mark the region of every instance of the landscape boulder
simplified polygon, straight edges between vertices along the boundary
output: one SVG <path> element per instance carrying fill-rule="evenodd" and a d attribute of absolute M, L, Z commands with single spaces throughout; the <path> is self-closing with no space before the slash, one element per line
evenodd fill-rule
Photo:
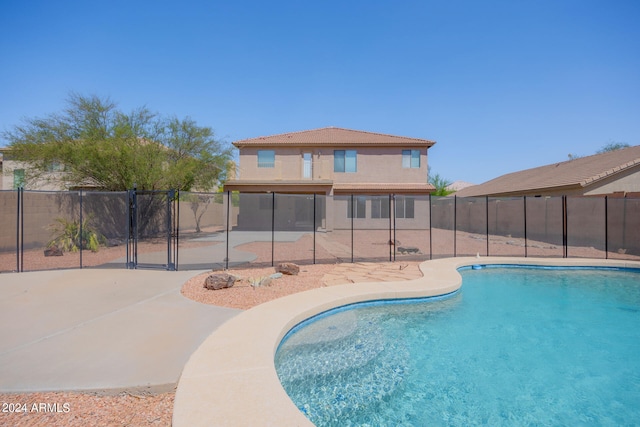
<path fill-rule="evenodd" d="M 276 272 L 277 272 L 288 275 L 297 275 L 299 272 L 299 266 L 296 264 L 286 262 L 288 263 L 281 263 L 276 266 Z"/>
<path fill-rule="evenodd" d="M 210 290 L 217 290 L 225 288 L 229 288 L 233 286 L 238 279 L 237 277 L 227 273 L 215 273 L 208 276 L 205 280 L 204 287 Z"/>

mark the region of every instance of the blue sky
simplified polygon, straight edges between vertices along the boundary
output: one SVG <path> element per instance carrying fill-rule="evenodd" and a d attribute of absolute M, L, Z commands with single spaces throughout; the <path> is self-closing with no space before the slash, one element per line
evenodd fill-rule
<path fill-rule="evenodd" d="M 200 126 L 210 126 L 226 141 L 332 126 L 436 140 L 437 144 L 428 152 L 430 169 L 449 179 L 479 183 L 509 172 L 565 160 L 569 154 L 589 155 L 611 141 L 640 145 L 640 1 L 634 0 L 538 0 L 308 1 L 123 0 L 101 1 L 0 0 L 0 132 L 18 124 L 23 117 L 39 117 L 62 110 L 69 92 L 112 98 L 125 112 L 144 105 L 162 115 L 191 116 Z"/>

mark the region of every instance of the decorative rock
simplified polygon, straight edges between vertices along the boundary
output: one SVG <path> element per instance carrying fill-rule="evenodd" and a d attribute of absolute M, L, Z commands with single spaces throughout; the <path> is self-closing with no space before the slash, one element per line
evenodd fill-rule
<path fill-rule="evenodd" d="M 282 273 L 278 272 L 279 273 L 274 273 L 269 276 L 270 278 L 275 279 L 281 278 L 283 275 Z"/>
<path fill-rule="evenodd" d="M 274 279 L 270 277 L 265 277 L 261 280 L 260 281 L 259 285 L 260 287 L 265 286 L 271 286 L 272 283 Z"/>
<path fill-rule="evenodd" d="M 216 273 L 208 276 L 205 280 L 204 287 L 210 290 L 217 290 L 225 288 L 229 288 L 233 286 L 236 280 L 238 280 L 237 277 L 227 273 Z"/>
<path fill-rule="evenodd" d="M 274 279 L 270 276 L 262 276 L 264 277 L 254 278 L 250 278 L 249 280 L 250 284 L 254 289 L 259 287 L 266 286 L 271 286 L 272 283 Z"/>
<path fill-rule="evenodd" d="M 44 255 L 45 257 L 56 256 L 63 256 L 63 251 L 57 247 L 55 246 L 51 247 L 50 247 L 44 250 Z"/>
<path fill-rule="evenodd" d="M 297 275 L 299 272 L 299 267 L 297 264 L 291 263 L 281 263 L 276 266 L 276 271 L 284 274 L 291 275 Z"/>

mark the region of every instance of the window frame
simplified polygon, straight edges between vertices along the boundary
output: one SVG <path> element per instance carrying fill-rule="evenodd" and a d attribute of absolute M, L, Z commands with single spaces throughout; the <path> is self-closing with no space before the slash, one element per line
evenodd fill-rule
<path fill-rule="evenodd" d="M 389 198 L 384 196 L 375 196 L 371 198 L 371 219 L 389 219 L 390 215 Z"/>
<path fill-rule="evenodd" d="M 334 150 L 334 172 L 341 173 L 357 173 L 357 150 Z"/>
<path fill-rule="evenodd" d="M 421 150 L 417 149 L 402 149 L 402 168 L 420 168 L 421 159 L 420 161 L 421 154 Z"/>
<path fill-rule="evenodd" d="M 415 219 L 415 197 L 407 196 L 395 196 L 395 213 L 395 218 L 406 219 Z"/>
<path fill-rule="evenodd" d="M 366 196 L 354 196 L 352 197 L 348 197 L 347 202 L 347 218 L 352 220 L 352 202 L 356 203 L 353 209 L 354 216 L 355 214 L 354 219 L 362 219 L 366 218 L 366 200 L 367 200 Z"/>
<path fill-rule="evenodd" d="M 257 150 L 257 168 L 275 168 L 275 150 Z M 261 153 L 263 157 L 264 155 L 268 156 L 268 159 L 263 159 L 261 162 Z"/>

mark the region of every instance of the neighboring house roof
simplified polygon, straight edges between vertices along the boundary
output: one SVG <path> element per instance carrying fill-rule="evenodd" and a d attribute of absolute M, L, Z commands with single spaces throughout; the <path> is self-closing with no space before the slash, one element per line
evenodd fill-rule
<path fill-rule="evenodd" d="M 580 189 L 640 165 L 640 145 L 627 148 L 598 154 L 525 170 L 504 175 L 484 183 L 463 189 L 455 194 L 461 197 L 504 195 L 523 193 L 529 193 L 534 191 L 555 190 L 566 188 Z"/>
<path fill-rule="evenodd" d="M 239 148 L 250 146 L 404 146 L 402 147 L 413 146 L 430 147 L 436 143 L 434 141 L 362 131 L 333 127 L 326 127 L 326 128 L 281 134 L 277 135 L 247 139 L 233 142 L 233 145 Z"/>

